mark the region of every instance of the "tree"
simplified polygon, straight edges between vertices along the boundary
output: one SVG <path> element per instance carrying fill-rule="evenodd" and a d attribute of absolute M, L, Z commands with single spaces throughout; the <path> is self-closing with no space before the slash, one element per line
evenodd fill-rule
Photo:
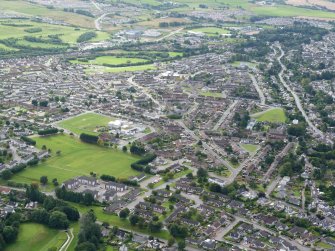
<path fill-rule="evenodd" d="M 186 244 L 184 240 L 180 240 L 179 242 L 178 240 L 178 250 L 184 250 L 186 246 Z"/>
<path fill-rule="evenodd" d="M 175 239 L 171 237 L 171 238 L 168 239 L 168 246 L 170 247 L 174 245 L 175 241 Z"/>
<path fill-rule="evenodd" d="M 55 211 L 51 213 L 49 220 L 49 226 L 53 228 L 62 229 L 67 229 L 69 225 L 69 222 L 66 215 L 62 212 L 58 211 Z"/>
<path fill-rule="evenodd" d="M 12 226 L 5 226 L 3 230 L 3 234 L 4 240 L 7 242 L 5 243 L 10 243 L 14 242 L 17 236 L 18 232 L 18 230 Z"/>
<path fill-rule="evenodd" d="M 161 222 L 158 222 L 150 221 L 148 225 L 148 230 L 151 232 L 158 232 L 162 229 L 163 225 Z"/>
<path fill-rule="evenodd" d="M 139 221 L 139 216 L 135 214 L 133 214 L 129 216 L 129 221 L 132 226 L 135 226 Z"/>
<path fill-rule="evenodd" d="M 187 227 L 183 226 L 184 225 L 179 225 L 175 223 L 174 223 L 170 225 L 169 228 L 170 233 L 173 237 L 184 238 L 188 236 L 188 231 Z"/>
<path fill-rule="evenodd" d="M 75 249 L 75 251 L 95 251 L 97 250 L 95 245 L 93 243 L 87 242 L 83 242 L 79 244 L 78 244 Z"/>
<path fill-rule="evenodd" d="M 128 150 L 127 146 L 123 146 L 122 149 L 123 152 L 127 152 Z"/>
<path fill-rule="evenodd" d="M 122 209 L 119 213 L 119 217 L 122 219 L 123 219 L 127 218 L 130 212 L 131 211 L 127 208 Z"/>
<path fill-rule="evenodd" d="M 48 179 L 47 176 L 41 176 L 40 178 L 40 182 L 42 185 L 46 185 L 48 183 Z"/>
<path fill-rule="evenodd" d="M 6 180 L 8 180 L 12 177 L 13 173 L 9 170 L 8 169 L 4 170 L 1 174 L 1 177 Z"/>
<path fill-rule="evenodd" d="M 30 218 L 33 222 L 35 222 L 43 224 L 47 224 L 49 223 L 49 219 L 50 215 L 45 209 L 36 209 L 38 210 L 34 210 L 31 215 Z"/>

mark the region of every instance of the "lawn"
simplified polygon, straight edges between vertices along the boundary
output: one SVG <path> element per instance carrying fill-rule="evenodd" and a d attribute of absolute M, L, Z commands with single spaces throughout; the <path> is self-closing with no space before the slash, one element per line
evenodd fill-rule
<path fill-rule="evenodd" d="M 9 245 L 4 251 L 25 251 L 29 250 L 38 251 L 45 251 L 53 247 L 57 247 L 57 251 L 61 246 L 66 241 L 67 237 L 65 232 L 52 229 L 40 224 L 30 223 L 25 223 L 20 225 L 19 233 L 17 239 L 14 243 Z"/>
<path fill-rule="evenodd" d="M 50 181 L 55 178 L 57 178 L 59 183 L 74 177 L 84 175 L 90 175 L 90 172 L 94 172 L 99 176 L 102 174 L 106 174 L 121 178 L 126 178 L 139 173 L 131 168 L 130 164 L 138 160 L 138 157 L 132 155 L 118 150 L 106 148 L 81 142 L 78 138 L 65 135 L 56 135 L 58 136 L 40 137 L 34 137 L 37 143 L 36 147 L 40 148 L 44 145 L 52 150 L 52 156 L 47 160 L 34 167 L 28 167 L 23 171 L 13 176 L 12 180 L 16 182 L 29 184 L 32 182 L 38 182 L 41 176 L 46 175 Z M 49 181 L 50 187 L 44 188 L 47 190 L 53 189 L 53 185 Z M 56 152 L 60 150 L 61 154 L 57 157 Z"/>
<path fill-rule="evenodd" d="M 258 145 L 248 144 L 241 144 L 241 147 L 247 151 L 251 153 L 255 153 L 259 148 L 259 147 Z"/>
<path fill-rule="evenodd" d="M 250 116 L 260 122 L 283 123 L 285 123 L 287 118 L 286 117 L 285 112 L 283 108 L 272 108 L 265 111 L 253 114 Z"/>
<path fill-rule="evenodd" d="M 94 135 L 98 135 L 97 129 L 100 127 L 105 127 L 109 124 L 107 123 L 113 120 L 113 118 L 111 117 L 91 112 L 93 113 L 85 113 L 75 117 L 58 122 L 57 125 L 76 134 L 86 133 L 89 134 Z"/>

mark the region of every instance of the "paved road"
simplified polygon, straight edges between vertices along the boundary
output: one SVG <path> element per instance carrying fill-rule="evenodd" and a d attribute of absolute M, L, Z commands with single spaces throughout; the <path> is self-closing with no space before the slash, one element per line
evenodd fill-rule
<path fill-rule="evenodd" d="M 325 138 L 325 137 L 324 133 L 317 128 L 310 120 L 304 109 L 298 96 L 289 85 L 285 80 L 283 76 L 284 72 L 287 70 L 286 67 L 281 61 L 285 54 L 280 45 L 275 46 L 277 47 L 281 54 L 279 55 L 277 59 L 282 68 L 279 74 L 278 74 L 280 81 L 287 91 L 291 93 L 292 96 L 294 97 L 295 103 L 299 110 L 301 112 L 309 127 L 314 133 L 316 135 L 320 137 Z M 333 145 L 333 141 L 332 140 L 328 140 L 332 143 Z"/>
<path fill-rule="evenodd" d="M 174 31 L 160 38 L 159 38 L 156 40 L 157 42 L 163 40 L 172 36 L 178 33 L 184 29 L 182 28 L 179 29 Z"/>
<path fill-rule="evenodd" d="M 131 77 L 126 81 L 130 84 L 135 87 L 139 89 L 149 98 L 158 106 L 161 111 L 163 110 L 163 107 L 158 100 L 155 99 L 150 93 L 148 89 L 140 85 L 134 81 L 134 77 L 136 76 L 133 76 Z"/>
<path fill-rule="evenodd" d="M 237 104 L 239 102 L 236 100 L 227 108 L 229 109 L 225 110 L 218 122 L 214 125 L 213 130 L 218 130 L 218 129 L 223 122 L 224 122 L 227 117 L 232 111 Z"/>
<path fill-rule="evenodd" d="M 279 177 L 275 177 L 277 178 L 275 179 L 267 186 L 266 191 L 265 193 L 268 198 L 269 196 L 272 192 L 277 186 L 279 182 L 281 179 L 281 177 L 277 176 Z"/>
<path fill-rule="evenodd" d="M 71 227 L 67 233 L 66 231 L 67 236 L 67 240 L 66 241 L 59 250 L 60 251 L 66 251 L 70 245 L 74 238 L 73 230 Z M 70 235 L 69 233 L 70 231 Z"/>
<path fill-rule="evenodd" d="M 266 99 L 264 94 L 262 90 L 258 84 L 258 83 L 254 75 L 250 73 L 249 74 L 249 75 L 252 81 L 253 85 L 258 93 L 259 97 L 260 97 L 261 105 L 265 105 Z"/>

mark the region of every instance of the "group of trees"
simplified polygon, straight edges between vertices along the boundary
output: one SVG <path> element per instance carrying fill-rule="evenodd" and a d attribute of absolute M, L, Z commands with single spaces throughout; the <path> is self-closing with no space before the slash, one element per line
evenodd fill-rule
<path fill-rule="evenodd" d="M 140 156 L 144 155 L 146 151 L 145 150 L 144 145 L 139 142 L 133 142 L 130 147 L 130 152 L 133 154 L 140 155 Z"/>
<path fill-rule="evenodd" d="M 60 200 L 55 199 L 51 196 L 47 196 L 38 190 L 37 186 L 32 185 L 26 189 L 26 194 L 28 198 L 32 201 L 37 201 L 44 207 L 33 211 L 29 215 L 29 220 L 38 223 L 46 225 L 53 228 L 62 229 L 67 229 L 71 221 L 78 221 L 80 217 L 79 213 L 77 209 L 68 205 L 64 202 Z"/>
<path fill-rule="evenodd" d="M 87 143 L 96 144 L 98 143 L 99 137 L 97 136 L 84 133 L 81 133 L 80 136 L 80 140 Z"/>
<path fill-rule="evenodd" d="M 2 171 L 0 175 L 2 179 L 7 180 L 9 180 L 12 176 L 14 174 L 18 173 L 22 171 L 28 166 L 32 166 L 37 164 L 38 163 L 38 159 L 32 159 L 34 160 L 30 160 L 27 164 L 20 163 L 22 164 L 17 164 L 17 165 L 9 169 Z"/>
<path fill-rule="evenodd" d="M 151 233 L 155 233 L 160 232 L 163 226 L 162 222 L 158 221 L 159 220 L 158 217 L 154 217 L 151 221 L 147 223 L 144 218 L 136 214 L 131 214 L 129 217 L 129 221 L 132 226 L 137 226 L 141 229 L 146 229 Z"/>
<path fill-rule="evenodd" d="M 26 136 L 21 136 L 21 140 L 22 140 L 28 144 L 29 145 L 35 146 L 36 145 L 36 141 L 33 139 Z"/>
<path fill-rule="evenodd" d="M 83 215 L 83 216 L 80 221 L 80 230 L 78 236 L 78 240 L 77 245 L 75 249 L 77 251 L 95 251 L 99 249 L 99 245 L 101 237 L 101 232 L 100 227 L 96 222 L 95 224 L 96 218 L 96 217 L 94 213 L 91 209 L 87 214 Z"/>
<path fill-rule="evenodd" d="M 138 171 L 143 172 L 150 173 L 150 167 L 147 165 L 151 162 L 157 157 L 155 154 L 148 154 L 144 156 L 144 157 L 137 161 L 131 164 L 131 168 Z"/>
<path fill-rule="evenodd" d="M 96 37 L 97 35 L 97 33 L 92 31 L 88 31 L 90 32 L 86 32 L 82 34 L 77 38 L 77 42 L 79 43 L 86 42 Z"/>
<path fill-rule="evenodd" d="M 21 214 L 17 213 L 13 213 L 8 216 L 2 224 L 0 224 L 0 250 L 4 250 L 7 245 L 14 242 L 16 240 L 19 230 L 19 228 L 21 220 Z"/>
<path fill-rule="evenodd" d="M 57 198 L 67 201 L 83 204 L 87 206 L 88 206 L 92 205 L 95 200 L 93 195 L 90 193 L 79 193 L 71 191 L 66 190 L 65 186 L 61 188 L 57 188 L 55 191 Z"/>
<path fill-rule="evenodd" d="M 38 131 L 38 135 L 42 136 L 56 134 L 60 131 L 56 128 L 47 128 L 49 129 L 40 130 Z"/>
<path fill-rule="evenodd" d="M 34 99 L 33 101 L 32 99 L 32 105 L 37 106 L 43 107 L 47 107 L 48 105 L 48 101 L 46 100 L 38 101 Z"/>

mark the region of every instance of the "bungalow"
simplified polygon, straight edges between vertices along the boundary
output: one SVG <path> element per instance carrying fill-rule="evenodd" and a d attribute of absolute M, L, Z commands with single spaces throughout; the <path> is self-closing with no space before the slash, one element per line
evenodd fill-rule
<path fill-rule="evenodd" d="M 169 198 L 172 194 L 172 192 L 167 190 L 159 189 L 161 190 L 156 190 L 158 196 L 166 198 Z"/>
<path fill-rule="evenodd" d="M 152 209 L 154 212 L 161 213 L 162 214 L 165 210 L 165 208 L 159 205 L 154 204 L 152 207 Z"/>
<path fill-rule="evenodd" d="M 132 176 L 128 179 L 131 181 L 134 181 L 139 182 L 146 178 L 146 175 L 143 173 L 140 174 L 136 176 Z"/>
<path fill-rule="evenodd" d="M 200 244 L 203 249 L 208 250 L 215 250 L 216 246 L 216 241 L 211 239 L 207 239 L 205 240 Z"/>
<path fill-rule="evenodd" d="M 218 185 L 222 187 L 226 186 L 225 185 L 225 181 L 215 177 L 209 177 L 208 180 L 208 182 L 217 184 Z"/>

